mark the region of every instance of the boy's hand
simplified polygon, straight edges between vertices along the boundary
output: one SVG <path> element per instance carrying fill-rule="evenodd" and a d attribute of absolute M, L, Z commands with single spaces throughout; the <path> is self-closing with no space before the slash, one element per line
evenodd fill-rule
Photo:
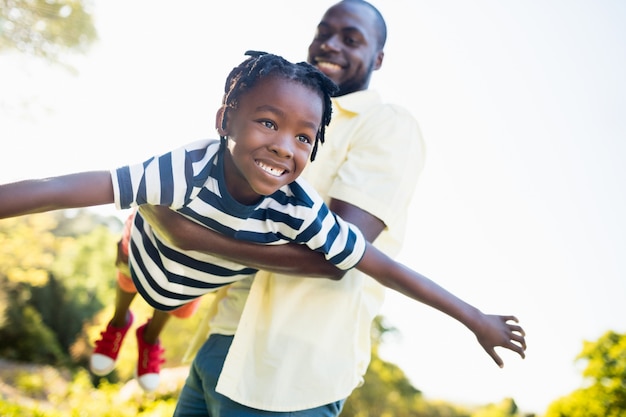
<path fill-rule="evenodd" d="M 497 346 L 503 347 L 518 353 L 523 358 L 525 358 L 526 343 L 525 338 L 525 333 L 522 327 L 516 324 L 519 320 L 514 316 L 484 315 L 480 327 L 474 332 L 479 342 L 483 348 L 492 358 L 501 369 L 504 365 L 502 360 L 495 350 Z"/>

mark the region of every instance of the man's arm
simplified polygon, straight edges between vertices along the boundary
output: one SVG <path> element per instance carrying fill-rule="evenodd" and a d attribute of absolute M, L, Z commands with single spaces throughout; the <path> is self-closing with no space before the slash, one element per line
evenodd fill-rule
<path fill-rule="evenodd" d="M 297 244 L 277 245 L 262 245 L 238 240 L 219 234 L 189 220 L 165 207 L 161 207 L 146 205 L 139 208 L 144 217 L 159 234 L 171 244 L 184 250 L 192 250 L 209 253 L 255 268 L 277 273 L 292 275 L 336 279 L 341 279 L 345 273 L 326 260 L 322 254 L 311 250 L 304 245 Z M 371 242 L 381 233 L 385 226 L 379 219 L 351 204 L 338 200 L 331 200 L 330 207 L 332 211 L 361 229 L 366 239 Z"/>
<path fill-rule="evenodd" d="M 346 221 L 358 227 L 368 242 L 372 243 L 380 234 L 385 228 L 383 221 L 364 210 L 356 206 L 338 199 L 331 199 L 329 206 L 330 210 L 332 211 Z"/>

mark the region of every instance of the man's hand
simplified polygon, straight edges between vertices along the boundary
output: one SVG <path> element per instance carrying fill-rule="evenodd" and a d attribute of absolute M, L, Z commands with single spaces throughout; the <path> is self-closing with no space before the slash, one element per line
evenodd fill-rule
<path fill-rule="evenodd" d="M 203 226 L 196 224 L 190 220 L 164 206 L 142 205 L 139 210 L 143 218 L 148 221 L 153 230 L 157 232 L 159 238 L 163 239 L 169 244 L 183 250 L 197 250 L 212 253 L 211 243 L 213 238 L 218 239 L 221 235 Z"/>

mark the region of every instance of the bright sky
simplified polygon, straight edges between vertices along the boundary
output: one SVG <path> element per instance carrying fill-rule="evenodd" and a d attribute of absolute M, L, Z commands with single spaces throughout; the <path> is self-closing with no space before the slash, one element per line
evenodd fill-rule
<path fill-rule="evenodd" d="M 504 351 L 505 368 L 500 370 L 482 350 L 471 333 L 450 318 L 391 292 L 383 313 L 402 335 L 388 340 L 382 355 L 399 365 L 427 397 L 482 405 L 512 396 L 523 411 L 543 412 L 551 401 L 581 386 L 580 367 L 573 363 L 585 340 L 595 340 L 609 329 L 626 333 L 626 239 L 624 183 L 626 179 L 626 48 L 626 3 L 620 0 L 529 0 L 522 2 L 491 0 L 380 0 L 374 2 L 388 19 L 389 37 L 383 69 L 375 74 L 371 85 L 389 100 L 407 106 L 419 121 L 428 147 L 427 164 L 416 190 L 407 242 L 399 259 L 486 312 L 517 315 L 527 332 L 528 349 L 525 361 Z M 19 57 L 0 55 L 0 135 L 4 151 L 0 153 L 0 182 L 115 166 L 138 161 L 197 139 L 216 136 L 213 126 L 225 77 L 247 49 L 265 50 L 303 61 L 314 29 L 325 8 L 335 1 L 297 2 L 285 0 L 210 2 L 195 0 L 177 4 L 161 1 L 96 0 L 94 12 L 100 40 L 85 58 L 76 59 L 76 75 Z"/>

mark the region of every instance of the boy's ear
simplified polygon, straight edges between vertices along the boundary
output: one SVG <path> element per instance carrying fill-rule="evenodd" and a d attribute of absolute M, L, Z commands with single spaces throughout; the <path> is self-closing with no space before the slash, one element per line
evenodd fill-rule
<path fill-rule="evenodd" d="M 228 129 L 227 110 L 226 106 L 221 106 L 218 110 L 216 116 L 215 126 L 220 136 L 228 136 Z"/>

